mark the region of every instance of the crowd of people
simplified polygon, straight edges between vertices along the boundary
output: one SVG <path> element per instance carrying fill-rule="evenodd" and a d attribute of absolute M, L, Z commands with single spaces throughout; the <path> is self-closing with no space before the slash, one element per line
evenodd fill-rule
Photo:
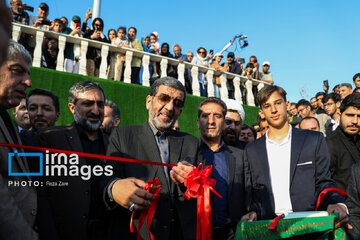
<path fill-rule="evenodd" d="M 252 79 L 260 80 L 269 83 L 273 85 L 272 74 L 269 70 L 270 66 L 270 62 L 264 61 L 262 65 L 262 71 L 255 55 L 251 56 L 247 65 L 244 58 L 236 57 L 233 52 L 228 52 L 226 61 L 221 63 L 224 56 L 220 53 L 214 54 L 212 49 L 209 53 L 203 46 L 198 48 L 195 54 L 189 50 L 184 56 L 181 46 L 178 44 L 173 45 L 173 53 L 170 52 L 170 45 L 166 42 L 160 44 L 158 32 L 152 32 L 147 36 L 142 37 L 140 41 L 137 37 L 137 29 L 134 27 L 127 28 L 122 26 L 116 29 L 112 28 L 108 30 L 108 34 L 104 33 L 104 21 L 100 18 L 93 19 L 91 27 L 88 26 L 88 22 L 92 17 L 92 10 L 88 8 L 83 23 L 80 17 L 76 15 L 71 18 L 70 24 L 68 18 L 64 16 L 51 20 L 48 19 L 50 9 L 46 3 L 41 3 L 37 10 L 38 14 L 29 16 L 26 10 L 30 8 L 20 0 L 11 0 L 10 3 L 14 22 L 56 32 L 90 39 L 113 44 L 117 47 L 131 48 L 179 60 L 180 63 L 187 62 L 206 67 L 210 67 L 220 71 L 234 73 Z M 124 76 L 125 58 L 123 54 L 112 52 L 108 58 L 108 63 L 107 78 L 119 81 L 123 80 Z M 56 39 L 51 39 L 45 38 L 43 45 L 42 67 L 55 69 L 56 65 L 58 50 L 58 43 Z M 65 59 L 64 66 L 66 72 L 79 73 L 80 47 L 78 44 L 67 43 L 65 50 Z M 89 47 L 87 54 L 87 63 L 86 74 L 89 76 L 99 76 L 99 70 L 101 62 L 101 49 Z M 142 80 L 142 71 L 141 59 L 135 57 L 131 63 L 131 82 L 141 84 Z M 151 78 L 151 84 L 161 76 L 160 62 L 151 62 L 149 69 Z M 22 33 L 20 41 L 32 54 L 35 46 L 35 41 L 34 37 Z M 198 79 L 200 86 L 200 90 L 201 96 L 207 96 L 207 80 L 204 73 L 199 73 Z M 192 93 L 192 78 L 190 69 L 186 69 L 184 76 L 185 80 L 185 86 L 188 93 Z M 215 96 L 220 98 L 221 83 L 219 76 L 216 76 L 213 81 L 215 89 Z M 178 78 L 177 66 L 167 66 L 167 76 Z M 228 79 L 227 85 L 230 98 L 234 98 L 234 87 L 232 79 Z M 243 97 L 243 102 L 246 103 L 246 89 L 242 83 L 241 90 Z"/>
<path fill-rule="evenodd" d="M 0 151 L 0 239 L 136 239 L 136 234 L 129 232 L 130 221 L 142 239 L 196 239 L 197 207 L 196 199 L 187 200 L 183 197 L 186 190 L 184 182 L 191 171 L 201 163 L 214 168 L 210 176 L 216 180 L 215 190 L 223 198 L 211 193 L 211 231 L 205 234 L 213 239 L 233 239 L 236 226 L 241 219 L 251 221 L 271 219 L 284 213 L 320 210 L 339 214 L 335 227 L 344 227 L 351 239 L 360 239 L 360 92 L 360 73 L 353 76 L 354 90 L 349 82 L 335 86 L 330 94 L 328 85 L 311 100 L 300 99 L 296 104 L 288 102 L 284 88 L 272 84 L 267 85 L 258 92 L 256 99 L 260 107 L 256 126 L 244 125 L 245 111 L 237 100 L 206 97 L 199 103 L 196 123 L 200 133 L 200 139 L 181 131 L 177 121 L 182 112 L 186 98 L 186 88 L 175 78 L 171 76 L 160 78 L 153 82 L 145 101 L 148 117 L 144 124 L 118 127 L 120 120 L 120 111 L 116 104 L 106 98 L 106 93 L 98 82 L 92 81 L 77 82 L 69 89 L 68 106 L 75 120 L 64 126 L 54 126 L 60 117 L 59 97 L 49 90 L 36 88 L 26 93 L 26 89 L 32 86 L 29 72 L 32 61 L 31 54 L 20 44 L 12 40 L 8 41 L 10 34 L 10 22 L 6 11 L 0 18 L 0 26 L 7 37 L 0 39 L 0 104 L 0 142 L 94 154 L 149 161 L 158 164 L 174 164 L 174 167 L 137 164 L 99 159 L 93 155 L 81 156 L 62 163 L 64 168 L 74 170 L 64 174 L 59 170 L 53 174 L 30 177 L 25 174 L 9 175 L 7 170 L 17 173 L 37 172 L 41 163 L 31 161 L 14 154 L 12 169 L 8 170 L 8 156 L 15 148 L 1 146 Z M 152 204 L 156 197 L 157 205 L 152 221 L 139 228 L 141 212 Z M 162 183 L 159 194 L 155 195 L 144 189 L 148 180 L 156 178 Z M 93 20 L 93 29 L 88 30 L 87 36 L 102 39 L 107 38 L 96 29 L 104 25 L 101 19 Z M 155 32 L 151 37 L 153 42 L 152 50 L 158 50 L 158 36 Z M 204 56 L 194 59 L 201 64 L 207 54 L 205 49 L 201 48 L 198 54 Z M 320 205 L 316 206 L 318 198 L 321 194 L 325 195 Z M 17 127 L 8 112 L 12 108 Z M 92 66 L 96 73 L 96 62 L 93 56 L 87 60 L 95 61 Z M 46 162 L 46 167 L 51 168 L 54 162 Z M 136 28 L 130 28 L 131 34 L 136 35 Z M 347 198 L 341 195 L 341 190 L 347 192 Z M 228 57 L 234 59 L 234 55 L 229 52 Z M 43 185 L 30 185 L 41 181 Z M 120 35 L 126 34 L 123 28 Z"/>

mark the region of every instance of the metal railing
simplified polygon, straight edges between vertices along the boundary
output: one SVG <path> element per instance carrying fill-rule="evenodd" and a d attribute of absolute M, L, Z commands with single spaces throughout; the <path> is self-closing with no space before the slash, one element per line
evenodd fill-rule
<path fill-rule="evenodd" d="M 221 88 L 221 99 L 228 99 L 227 81 L 232 78 L 235 90 L 234 93 L 234 98 L 243 104 L 240 84 L 246 89 L 246 104 L 253 107 L 255 103 L 253 92 L 253 85 L 259 90 L 267 83 L 257 80 L 251 80 L 243 76 L 227 72 L 218 71 L 211 68 L 196 65 L 186 62 L 181 63 L 175 59 L 133 49 L 121 47 L 120 48 L 108 43 L 101 42 L 85 38 L 58 33 L 16 23 L 13 23 L 12 39 L 18 42 L 22 33 L 26 33 L 35 37 L 35 48 L 33 54 L 33 66 L 37 67 L 41 67 L 42 49 L 43 42 L 45 37 L 58 40 L 58 51 L 56 71 L 65 71 L 64 64 L 64 54 L 66 43 L 71 43 L 79 45 L 81 50 L 81 55 L 79 61 L 79 74 L 86 75 L 86 54 L 89 47 L 101 49 L 101 62 L 99 70 L 99 77 L 106 79 L 108 65 L 107 58 L 110 53 L 115 52 L 125 55 L 124 83 L 131 83 L 131 62 L 133 58 L 140 58 L 142 63 L 143 72 L 141 77 L 143 86 L 150 86 L 150 70 L 149 72 L 150 61 L 155 62 L 160 62 L 161 77 L 166 76 L 167 72 L 166 70 L 168 65 L 176 66 L 179 81 L 185 85 L 185 69 L 190 69 L 192 81 L 191 86 L 193 95 L 200 96 L 200 86 L 198 80 L 199 73 L 204 73 L 207 81 L 207 90 L 208 96 L 214 96 L 214 87 L 213 80 L 215 76 L 220 76 Z"/>

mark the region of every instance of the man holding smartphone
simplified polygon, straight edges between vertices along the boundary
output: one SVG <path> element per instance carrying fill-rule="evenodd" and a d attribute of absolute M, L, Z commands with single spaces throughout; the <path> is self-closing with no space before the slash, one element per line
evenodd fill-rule
<path fill-rule="evenodd" d="M 45 3 L 40 3 L 40 4 L 37 11 L 38 11 L 38 16 L 32 15 L 30 16 L 29 25 L 33 27 L 37 27 L 43 30 L 49 30 L 51 23 L 51 21 L 47 19 L 47 18 L 49 14 L 49 6 Z"/>

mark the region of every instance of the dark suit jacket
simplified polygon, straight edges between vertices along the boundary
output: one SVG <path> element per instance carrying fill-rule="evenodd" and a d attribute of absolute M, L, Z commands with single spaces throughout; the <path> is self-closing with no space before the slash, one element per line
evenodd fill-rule
<path fill-rule="evenodd" d="M 60 239 L 101 239 L 105 236 L 106 230 L 105 213 L 104 216 L 98 215 L 94 216 L 95 209 L 90 208 L 92 191 L 97 190 L 92 188 L 90 180 L 84 180 L 80 177 L 68 176 L 49 176 L 44 182 L 49 181 L 58 183 L 59 181 L 68 183 L 68 186 L 57 186 L 59 187 L 48 186 L 44 183 L 44 187 L 39 196 L 39 219 L 40 237 L 43 239 L 55 239 L 56 235 Z M 79 134 L 74 124 L 71 125 L 52 127 L 39 130 L 36 136 L 35 142 L 37 146 L 51 148 L 81 152 L 84 152 L 80 141 Z M 87 165 L 85 157 L 79 157 L 79 166 Z M 103 135 L 103 142 L 106 149 L 109 140 Z M 98 185 L 99 198 L 99 202 L 103 203 L 99 185 Z M 95 159 L 99 161 L 96 165 L 105 165 L 101 159 Z M 105 205 L 96 207 L 105 211 Z M 92 174 L 91 178 L 95 177 Z"/>
<path fill-rule="evenodd" d="M 360 137 L 357 135 L 357 141 L 354 141 L 352 137 L 347 136 L 341 128 L 340 125 L 330 136 L 326 138 L 330 154 L 330 158 L 331 160 L 330 165 L 330 169 L 333 179 L 338 187 L 344 191 L 346 191 L 347 186 L 350 173 L 351 166 L 355 163 L 360 162 Z"/>
<path fill-rule="evenodd" d="M 170 224 L 172 217 L 170 213 L 170 209 L 175 207 L 176 216 L 180 222 L 182 233 L 185 239 L 196 239 L 196 199 L 185 200 L 183 197 L 184 190 L 176 185 L 170 180 L 170 187 L 165 174 L 164 167 L 160 166 L 109 161 L 114 167 L 114 176 L 107 179 L 105 184 L 104 193 L 107 196 L 107 186 L 117 178 L 123 178 L 134 177 L 146 181 L 158 177 L 160 181 L 163 185 L 161 189 L 158 204 L 151 227 L 151 232 L 155 235 L 156 239 L 170 239 Z M 111 135 L 107 155 L 157 162 L 161 162 L 160 153 L 157 146 L 155 137 L 147 121 L 143 125 L 133 126 L 124 126 L 114 130 Z M 182 160 L 186 160 L 196 166 L 198 140 L 191 135 L 171 130 L 168 132 L 169 152 L 169 160 L 171 164 L 176 164 Z M 116 226 L 112 229 L 113 233 L 119 229 L 119 224 L 126 224 L 125 228 L 128 229 L 129 215 L 129 210 L 121 207 L 117 206 L 114 213 L 115 218 L 113 220 L 120 223 L 111 225 Z M 140 231 L 142 239 L 150 239 L 145 225 Z M 138 215 L 136 215 L 134 224 L 137 228 L 138 219 Z"/>
<path fill-rule="evenodd" d="M 348 197 L 346 202 L 347 204 L 350 215 L 349 216 L 349 224 L 351 224 L 353 228 L 352 230 L 347 230 L 348 235 L 350 239 L 354 239 L 355 240 L 360 239 L 360 163 L 357 163 L 352 166 L 348 185 L 347 189 Z"/>
<path fill-rule="evenodd" d="M 31 178 L 27 176 L 8 176 L 8 153 L 16 150 L 19 152 L 24 152 L 18 149 L 5 147 L 0 147 L 0 239 L 37 239 L 37 233 L 33 230 L 37 209 L 37 198 L 35 189 L 29 186 L 23 187 L 10 184 L 11 181 L 20 183 L 22 181 L 31 181 Z M 25 157 L 20 157 L 16 156 L 12 158 L 12 172 L 30 172 Z M 14 144 L 13 140 L 2 118 L 0 116 L 0 142 Z M 11 120 L 19 145 L 21 142 L 17 130 Z"/>
<path fill-rule="evenodd" d="M 328 150 L 322 133 L 313 131 L 292 128 L 290 175 L 290 179 L 283 178 L 290 181 L 290 195 L 293 212 L 302 211 L 314 211 L 319 193 L 326 188 L 335 187 L 334 183 L 331 179 L 329 168 L 330 162 Z M 251 208 L 258 213 L 258 219 L 272 219 L 275 215 L 275 211 L 274 200 L 270 180 L 266 146 L 266 137 L 264 136 L 252 143 L 247 145 L 246 150 L 252 177 L 253 199 Z M 328 204 L 345 203 L 344 199 L 336 192 L 330 190 L 326 195 L 321 205 L 319 210 L 326 210 Z"/>
<path fill-rule="evenodd" d="M 231 224 L 234 230 L 235 230 L 237 224 L 240 220 L 242 216 L 246 214 L 249 210 L 250 199 L 251 195 L 251 184 L 250 175 L 248 171 L 246 172 L 247 168 L 247 164 L 245 164 L 244 151 L 235 147 L 229 146 L 225 144 L 224 148 L 224 152 L 226 160 L 228 171 L 228 177 L 227 181 L 228 185 L 228 192 L 227 196 L 228 202 L 228 215 L 231 220 Z M 203 144 L 200 142 L 199 157 L 199 162 L 204 163 L 204 167 L 208 165 L 202 155 L 202 148 Z"/>

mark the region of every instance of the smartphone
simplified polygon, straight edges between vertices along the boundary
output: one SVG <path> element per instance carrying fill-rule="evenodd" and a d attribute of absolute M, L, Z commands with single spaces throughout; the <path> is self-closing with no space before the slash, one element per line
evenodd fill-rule
<path fill-rule="evenodd" d="M 329 89 L 329 85 L 328 80 L 324 80 L 323 83 L 326 88 Z"/>
<path fill-rule="evenodd" d="M 93 10 L 94 9 L 90 8 L 87 10 L 89 11 L 87 12 L 92 14 L 93 12 Z"/>
<path fill-rule="evenodd" d="M 213 53 L 213 52 L 212 48 L 209 53 Z"/>
<path fill-rule="evenodd" d="M 75 26 L 75 28 L 80 28 L 81 27 L 80 23 L 76 23 Z"/>
<path fill-rule="evenodd" d="M 47 25 L 50 26 L 51 25 L 51 21 L 49 20 L 43 20 L 42 23 L 43 25 Z"/>

